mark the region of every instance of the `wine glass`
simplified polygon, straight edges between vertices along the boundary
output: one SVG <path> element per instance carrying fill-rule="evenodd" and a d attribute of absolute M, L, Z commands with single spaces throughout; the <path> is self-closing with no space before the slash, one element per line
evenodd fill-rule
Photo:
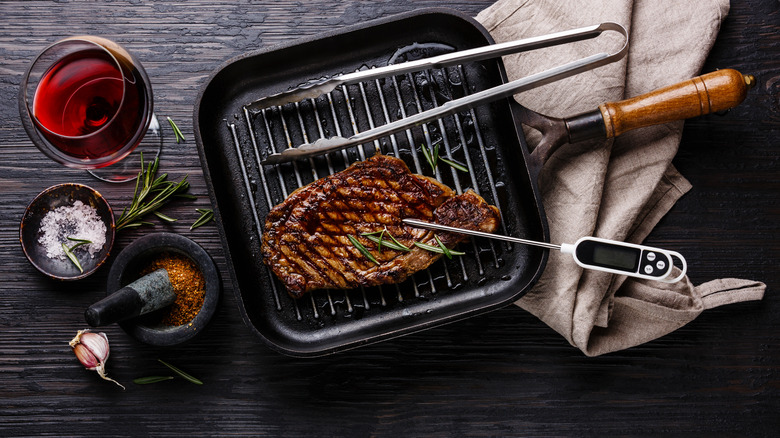
<path fill-rule="evenodd" d="M 97 178 L 111 182 L 121 182 L 134 179 L 138 172 L 140 160 L 126 159 L 131 152 L 145 152 L 146 157 L 154 159 L 159 153 L 162 143 L 159 122 L 154 115 L 152 90 L 147 74 L 139 62 L 121 46 L 104 38 L 92 36 L 74 36 L 58 41 L 44 49 L 34 60 L 23 77 L 19 99 L 19 107 L 24 127 L 34 144 L 48 157 L 65 166 L 87 170 Z"/>

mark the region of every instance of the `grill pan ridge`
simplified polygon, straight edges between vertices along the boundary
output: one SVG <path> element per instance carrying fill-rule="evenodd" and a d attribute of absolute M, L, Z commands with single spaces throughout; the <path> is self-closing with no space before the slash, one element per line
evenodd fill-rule
<path fill-rule="evenodd" d="M 546 250 L 479 239 L 464 242 L 458 248 L 468 254 L 449 260 L 443 258 L 402 284 L 342 291 L 316 291 L 294 301 L 261 260 L 260 244 L 264 219 L 270 208 L 284 200 L 293 190 L 379 152 L 402 158 L 413 172 L 435 177 L 460 193 L 471 188 L 502 211 L 502 234 L 548 241 L 548 232 L 536 185 L 538 170 L 528 163 L 527 145 L 512 115 L 520 107 L 511 100 L 502 100 L 470 110 L 357 147 L 306 160 L 272 166 L 258 164 L 266 155 L 325 136 L 354 134 L 507 81 L 501 61 L 497 59 L 410 74 L 341 87 L 319 98 L 250 113 L 245 106 L 257 99 L 319 78 L 494 43 L 485 29 L 472 19 L 454 11 L 439 8 L 421 10 L 338 30 L 328 34 L 242 55 L 225 63 L 210 78 L 200 92 L 194 115 L 197 146 L 237 300 L 246 325 L 273 349 L 294 356 L 316 356 L 351 348 L 469 317 L 509 304 L 524 294 L 540 276 L 547 259 Z M 420 151 L 421 143 L 429 147 L 438 142 L 442 155 L 468 166 L 468 174 L 439 163 L 435 175 Z"/>

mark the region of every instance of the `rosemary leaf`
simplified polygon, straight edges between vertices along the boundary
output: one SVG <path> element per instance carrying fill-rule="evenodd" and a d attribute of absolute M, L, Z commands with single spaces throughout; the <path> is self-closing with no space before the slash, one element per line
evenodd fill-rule
<path fill-rule="evenodd" d="M 69 248 L 70 253 L 71 252 L 76 248 L 83 245 L 91 244 L 93 242 L 92 241 L 85 239 L 81 239 L 75 238 L 68 236 L 67 239 L 73 241 L 77 242 L 77 243 Z M 63 245 L 65 245 L 64 242 Z"/>
<path fill-rule="evenodd" d="M 166 173 L 164 173 L 156 178 L 152 183 L 153 186 L 156 186 L 162 183 L 166 179 L 168 174 Z"/>
<path fill-rule="evenodd" d="M 461 164 L 455 161 L 451 160 L 441 157 L 439 157 L 440 160 L 454 168 L 460 171 L 467 173 L 469 173 L 468 168 Z"/>
<path fill-rule="evenodd" d="M 73 241 L 78 242 L 84 244 L 91 244 L 92 242 L 92 241 L 85 239 L 81 239 L 68 236 L 67 239 Z"/>
<path fill-rule="evenodd" d="M 378 238 L 377 249 L 378 252 L 381 253 L 382 247 L 382 243 L 385 232 L 387 231 L 385 226 L 381 232 Z"/>
<path fill-rule="evenodd" d="M 192 230 L 201 226 L 207 223 L 213 219 L 214 215 L 213 210 L 209 209 L 195 209 L 200 215 L 198 219 L 194 222 L 190 228 Z"/>
<path fill-rule="evenodd" d="M 153 211 L 152 213 L 156 216 L 164 221 L 172 223 L 173 222 L 177 221 L 177 219 L 172 218 L 157 211 Z"/>
<path fill-rule="evenodd" d="M 143 221 L 138 221 L 140 222 L 131 223 L 124 226 L 124 228 L 136 228 L 145 225 L 153 226 L 155 224 L 154 223 Z"/>
<path fill-rule="evenodd" d="M 439 247 L 442 249 L 443 253 L 448 259 L 452 259 L 452 255 L 451 250 L 448 249 L 440 239 L 437 235 L 434 235 L 436 241 Z"/>
<path fill-rule="evenodd" d="M 63 242 L 62 247 L 66 255 L 79 270 L 82 274 L 83 273 L 83 269 L 80 263 L 75 255 L 67 245 Z"/>
<path fill-rule="evenodd" d="M 366 249 L 364 245 L 359 242 L 354 236 L 350 234 L 351 235 L 346 235 L 350 241 L 362 254 L 372 262 L 378 265 L 379 263 L 373 255 Z"/>
<path fill-rule="evenodd" d="M 444 250 L 440 247 L 426 244 L 418 242 L 414 242 L 414 245 L 420 248 L 428 251 L 437 253 L 444 254 Z M 460 251 L 452 250 L 448 249 L 451 255 L 456 256 L 461 256 L 466 254 Z"/>
<path fill-rule="evenodd" d="M 167 119 L 173 130 L 176 138 L 176 144 L 180 143 L 180 139 L 183 143 L 186 140 L 178 127 L 173 120 L 169 117 L 167 117 Z"/>
<path fill-rule="evenodd" d="M 173 376 L 149 376 L 133 379 L 133 383 L 141 385 L 157 383 L 162 381 L 175 379 Z"/>
<path fill-rule="evenodd" d="M 404 251 L 411 251 L 411 248 L 408 247 L 402 244 L 393 236 L 388 231 L 388 235 L 396 245 L 398 245 Z"/>
<path fill-rule="evenodd" d="M 156 174 L 158 170 L 159 164 L 159 160 L 157 159 L 153 162 L 152 174 Z"/>
<path fill-rule="evenodd" d="M 72 253 L 74 249 L 80 247 L 78 246 L 86 245 L 92 243 L 89 241 L 85 241 L 87 242 L 80 242 L 74 245 L 69 248 L 69 249 Z"/>
<path fill-rule="evenodd" d="M 134 208 L 136 203 L 137 203 L 140 180 L 141 180 L 140 176 L 144 171 L 143 158 L 143 154 L 141 151 L 141 171 L 136 179 L 135 184 L 135 188 L 133 194 L 132 200 L 130 206 L 125 208 L 120 218 L 125 216 L 126 210 Z"/>
<path fill-rule="evenodd" d="M 148 165 L 146 172 L 144 174 L 144 187 L 150 187 L 151 185 L 151 181 L 154 162 L 150 162 Z"/>
<path fill-rule="evenodd" d="M 195 384 L 202 385 L 203 382 L 191 375 L 172 365 L 162 360 L 158 359 L 158 363 L 159 362 L 164 365 L 177 374 L 183 378 Z"/>

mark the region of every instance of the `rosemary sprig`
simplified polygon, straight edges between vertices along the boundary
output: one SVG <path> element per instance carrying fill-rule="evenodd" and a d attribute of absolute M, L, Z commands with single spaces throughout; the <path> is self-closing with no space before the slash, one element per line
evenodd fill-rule
<path fill-rule="evenodd" d="M 451 159 L 445 158 L 439 156 L 439 147 L 440 143 L 438 142 L 433 145 L 432 151 L 425 146 L 425 144 L 421 144 L 421 149 L 424 156 L 426 160 L 429 164 L 434 172 L 435 172 L 438 162 L 441 161 L 449 165 L 457 170 L 467 173 L 469 172 L 467 167 Z"/>
<path fill-rule="evenodd" d="M 466 254 L 460 251 L 452 250 L 447 248 L 439 242 L 440 246 L 435 246 L 422 243 L 418 242 L 414 242 L 414 245 L 422 249 L 429 251 L 446 255 L 447 252 L 449 252 L 450 256 L 461 256 Z"/>
<path fill-rule="evenodd" d="M 185 140 L 184 136 L 183 135 L 178 127 L 173 120 L 169 117 L 167 117 L 167 119 L 173 130 L 176 138 L 176 143 L 184 142 Z"/>
<path fill-rule="evenodd" d="M 174 197 L 186 197 L 192 199 L 193 197 L 184 193 L 188 190 L 189 186 L 187 175 L 178 183 L 166 180 L 168 174 L 163 174 L 158 177 L 157 172 L 159 164 L 159 157 L 145 166 L 142 155 L 141 157 L 141 170 L 138 175 L 132 200 L 130 206 L 125 208 L 116 223 L 116 230 L 137 227 L 144 225 L 153 225 L 152 223 L 139 220 L 144 216 L 150 213 L 167 222 L 172 222 L 176 220 L 158 212 L 159 209 Z"/>
<path fill-rule="evenodd" d="M 65 242 L 62 243 L 62 247 L 64 252 L 74 265 L 79 269 L 80 273 L 83 273 L 83 268 L 75 254 L 73 252 L 74 249 L 80 246 L 93 243 L 90 240 L 74 238 L 69 236 L 66 239 L 77 242 L 76 244 L 71 247 L 68 247 Z"/>
<path fill-rule="evenodd" d="M 158 362 L 159 362 L 167 367 L 172 371 L 177 374 L 181 377 L 195 384 L 202 385 L 203 382 L 191 375 L 172 365 L 158 358 Z"/>
<path fill-rule="evenodd" d="M 400 243 L 385 227 L 383 230 L 377 232 L 360 234 L 378 245 L 378 251 L 381 252 L 382 245 L 388 248 L 399 251 L 403 251 L 407 252 L 412 250 L 410 248 Z M 390 241 L 382 239 L 385 234 L 391 239 Z M 377 238 L 377 233 L 379 235 Z"/>
<path fill-rule="evenodd" d="M 366 249 L 364 245 L 357 240 L 353 235 L 349 234 L 347 236 L 351 243 L 360 251 L 362 255 L 369 259 L 372 262 L 378 265 L 379 263 L 373 255 Z"/>
<path fill-rule="evenodd" d="M 213 219 L 214 215 L 213 210 L 209 209 L 195 209 L 200 215 L 198 219 L 194 222 L 190 228 L 190 230 L 197 228 L 207 223 Z"/>

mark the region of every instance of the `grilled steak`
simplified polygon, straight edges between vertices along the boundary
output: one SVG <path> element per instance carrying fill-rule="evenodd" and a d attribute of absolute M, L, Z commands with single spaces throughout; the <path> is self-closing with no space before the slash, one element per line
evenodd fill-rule
<path fill-rule="evenodd" d="M 412 274 L 429 266 L 442 255 L 415 246 L 414 241 L 438 247 L 433 231 L 411 227 L 401 221 L 405 218 L 413 218 L 493 233 L 501 220 L 498 211 L 471 190 L 457 196 L 452 189 L 432 178 L 413 174 L 401 159 L 383 155 L 377 155 L 363 162 L 358 162 L 340 172 L 318 180 L 293 192 L 288 198 L 270 211 L 265 221 L 262 248 L 264 261 L 285 285 L 290 295 L 296 298 L 314 289 L 344 289 L 402 282 Z M 387 244 L 379 245 L 362 234 L 374 232 L 377 238 L 383 230 L 383 241 L 396 241 L 412 249 L 407 251 L 388 248 Z M 459 234 L 436 232 L 436 236 L 449 248 L 467 237 Z M 371 260 L 349 239 L 350 235 L 368 250 L 378 263 Z"/>

